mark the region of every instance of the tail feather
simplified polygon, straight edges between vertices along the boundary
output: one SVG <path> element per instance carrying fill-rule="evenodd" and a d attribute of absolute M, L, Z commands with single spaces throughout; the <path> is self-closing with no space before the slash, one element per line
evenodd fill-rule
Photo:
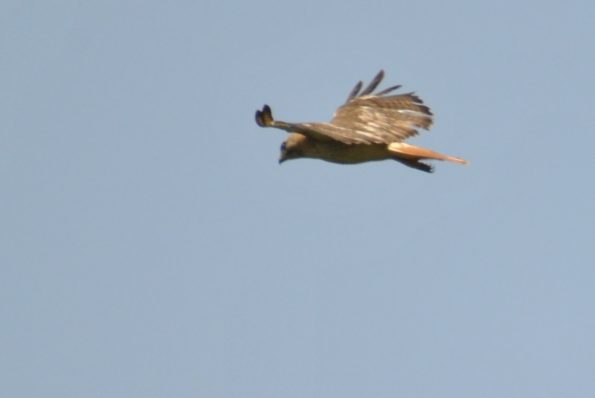
<path fill-rule="evenodd" d="M 389 144 L 388 150 L 403 158 L 408 159 L 414 160 L 425 159 L 432 159 L 444 161 L 448 161 L 460 164 L 467 164 L 468 162 L 464 159 L 452 156 L 446 155 L 424 148 L 414 146 L 409 144 L 399 142 Z"/>

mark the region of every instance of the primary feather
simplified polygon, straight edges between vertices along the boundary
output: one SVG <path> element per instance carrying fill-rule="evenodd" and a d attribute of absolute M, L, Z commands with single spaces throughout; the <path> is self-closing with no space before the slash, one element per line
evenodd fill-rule
<path fill-rule="evenodd" d="M 386 95 L 399 88 L 399 85 L 390 87 L 373 95 L 373 93 L 384 77 L 384 72 L 380 71 L 368 86 L 360 92 L 363 85 L 360 81 L 351 92 L 346 103 L 337 109 L 330 123 L 302 123 L 290 124 L 292 131 L 296 131 L 306 135 L 312 135 L 319 139 L 324 137 L 347 144 L 385 144 L 402 141 L 417 134 L 419 129 L 429 129 L 432 124 L 432 114 L 430 110 L 416 94 L 410 93 L 391 95 Z"/>

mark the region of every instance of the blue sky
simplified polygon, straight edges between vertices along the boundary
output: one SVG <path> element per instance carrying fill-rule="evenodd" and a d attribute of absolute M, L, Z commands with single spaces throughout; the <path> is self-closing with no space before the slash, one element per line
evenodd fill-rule
<path fill-rule="evenodd" d="M 256 1 L 251 2 L 179 1 L 4 1 L 0 6 L 1 87 L 0 106 L 0 320 L 0 395 L 10 397 L 395 397 L 583 397 L 595 395 L 595 250 L 594 128 L 595 4 L 585 1 L 546 2 Z M 439 164 L 430 176 L 391 161 L 344 167 L 309 159 L 276 164 L 284 133 L 255 126 L 253 112 L 267 102 L 280 119 L 291 121 L 327 121 L 357 80 L 369 81 L 381 67 L 386 71 L 385 85 L 399 84 L 418 93 L 437 115 L 434 128 L 411 142 L 470 160 L 470 165 Z"/>

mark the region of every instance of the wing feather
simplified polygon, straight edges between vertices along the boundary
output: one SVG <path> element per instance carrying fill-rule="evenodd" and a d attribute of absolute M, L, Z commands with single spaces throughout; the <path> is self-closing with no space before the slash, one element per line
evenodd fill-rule
<path fill-rule="evenodd" d="M 359 81 L 353 89 L 349 95 L 347 101 L 348 102 L 359 95 L 359 91 L 360 91 L 363 85 L 362 81 Z"/>
<path fill-rule="evenodd" d="M 370 94 L 375 90 L 382 80 L 384 76 L 384 71 L 380 70 L 378 74 L 377 74 L 366 88 L 361 92 L 359 96 L 365 96 Z"/>
<path fill-rule="evenodd" d="M 399 142 L 418 134 L 418 129 L 429 129 L 433 122 L 431 111 L 415 93 L 408 93 L 393 95 L 385 95 L 399 88 L 399 85 L 390 87 L 375 94 L 370 94 L 378 85 L 383 76 L 382 70 L 361 94 L 352 98 L 345 104 L 338 108 L 330 124 L 345 129 L 351 130 L 353 137 L 359 141 L 365 136 L 369 138 L 369 143 L 382 143 Z"/>
<path fill-rule="evenodd" d="M 362 92 L 362 81 L 358 82 L 350 94 L 346 103 L 337 109 L 333 118 L 330 123 L 277 123 L 276 127 L 306 135 L 319 140 L 333 140 L 348 144 L 389 144 L 395 142 L 400 142 L 418 134 L 418 129 L 424 129 L 429 130 L 433 122 L 433 113 L 414 92 L 394 95 L 385 95 L 401 87 L 399 85 L 390 87 L 372 95 L 384 77 L 382 69 Z"/>

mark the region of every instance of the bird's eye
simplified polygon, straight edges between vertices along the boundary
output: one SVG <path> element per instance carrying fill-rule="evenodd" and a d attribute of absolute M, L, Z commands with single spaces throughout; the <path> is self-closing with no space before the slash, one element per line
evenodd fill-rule
<path fill-rule="evenodd" d="M 287 143 L 283 142 L 280 147 L 280 150 L 284 152 L 286 149 L 286 144 Z"/>

